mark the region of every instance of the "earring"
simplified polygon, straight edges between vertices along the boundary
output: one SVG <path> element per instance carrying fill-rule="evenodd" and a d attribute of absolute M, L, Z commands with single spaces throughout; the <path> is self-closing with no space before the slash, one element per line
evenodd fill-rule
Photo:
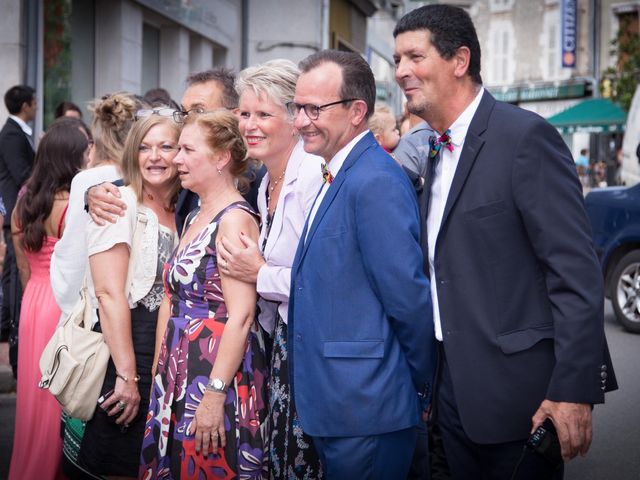
<path fill-rule="evenodd" d="M 222 175 L 222 170 L 219 168 L 217 168 L 217 171 L 219 175 Z"/>

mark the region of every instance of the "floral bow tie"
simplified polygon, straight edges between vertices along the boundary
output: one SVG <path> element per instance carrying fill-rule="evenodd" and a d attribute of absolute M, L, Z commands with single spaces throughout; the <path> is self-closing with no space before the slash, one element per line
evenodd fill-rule
<path fill-rule="evenodd" d="M 322 163 L 321 168 L 323 179 L 323 184 L 326 183 L 332 184 L 334 178 L 328 167 L 327 163 Z"/>
<path fill-rule="evenodd" d="M 451 139 L 450 135 L 451 131 L 448 129 L 439 137 L 433 136 L 429 138 L 429 143 L 430 147 L 429 156 L 430 158 L 434 158 L 440 151 L 443 146 L 451 152 L 455 149 Z"/>

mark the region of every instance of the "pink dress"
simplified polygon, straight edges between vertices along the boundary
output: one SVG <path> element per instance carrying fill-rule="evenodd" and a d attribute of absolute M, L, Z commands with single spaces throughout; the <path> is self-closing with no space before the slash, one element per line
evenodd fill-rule
<path fill-rule="evenodd" d="M 37 252 L 26 252 L 31 274 L 22 298 L 19 332 L 18 371 L 16 406 L 16 420 L 12 455 L 9 476 L 10 480 L 38 479 L 45 480 L 57 478 L 62 453 L 61 426 L 61 409 L 55 398 L 46 390 L 38 389 L 38 383 L 40 379 L 39 360 L 41 353 L 54 332 L 61 314 L 52 292 L 49 273 L 51 256 L 58 239 L 54 237 L 46 237 L 41 250 Z"/>

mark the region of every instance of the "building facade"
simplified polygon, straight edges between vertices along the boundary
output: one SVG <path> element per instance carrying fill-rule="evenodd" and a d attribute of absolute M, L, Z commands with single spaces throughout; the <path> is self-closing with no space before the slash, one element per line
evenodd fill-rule
<path fill-rule="evenodd" d="M 394 0 L 11 0 L 0 0 L 0 9 L 3 13 L 0 31 L 0 53 L 5 73 L 0 78 L 0 91 L 4 92 L 12 85 L 23 83 L 36 87 L 40 108 L 36 121 L 36 132 L 40 132 L 52 121 L 54 108 L 60 101 L 71 100 L 87 112 L 88 102 L 107 93 L 122 90 L 140 94 L 159 86 L 168 90 L 178 102 L 184 89 L 184 81 L 189 73 L 223 65 L 237 71 L 247 66 L 277 58 L 286 58 L 296 62 L 319 49 L 332 48 L 358 52 L 368 59 L 378 78 L 380 99 L 387 101 L 399 112 L 402 104 L 401 94 L 393 79 L 393 26 L 405 9 L 402 1 Z M 0 122 L 4 122 L 7 113 L 3 107 L 0 111 Z"/>

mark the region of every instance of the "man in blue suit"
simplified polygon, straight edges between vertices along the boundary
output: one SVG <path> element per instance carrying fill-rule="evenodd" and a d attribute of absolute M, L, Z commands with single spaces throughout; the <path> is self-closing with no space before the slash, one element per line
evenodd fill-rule
<path fill-rule="evenodd" d="M 431 396 L 435 362 L 434 338 L 428 282 L 422 270 L 422 255 L 419 240 L 419 213 L 412 186 L 398 165 L 383 151 L 367 128 L 367 120 L 374 108 L 375 84 L 373 75 L 367 63 L 357 54 L 327 50 L 312 55 L 301 62 L 295 97 L 288 107 L 304 141 L 304 149 L 325 159 L 325 179 L 303 231 L 292 269 L 288 340 L 291 354 L 290 378 L 293 397 L 302 427 L 313 439 L 328 479 L 406 479 L 415 445 L 415 427 Z"/>
<path fill-rule="evenodd" d="M 590 449 L 592 404 L 603 403 L 605 391 L 617 388 L 603 331 L 603 282 L 583 204 L 582 190 L 571 155 L 557 131 L 538 115 L 495 100 L 482 86 L 480 74 L 480 47 L 472 21 L 463 9 L 446 5 L 429 5 L 407 13 L 394 29 L 396 78 L 407 97 L 409 111 L 423 118 L 434 131 L 425 183 L 426 245 L 433 303 L 434 320 L 440 355 L 435 409 L 452 475 L 456 479 L 562 478 L 563 467 L 554 468 L 538 453 L 522 449 L 530 433 L 548 419 L 554 424 L 565 461 Z"/>

